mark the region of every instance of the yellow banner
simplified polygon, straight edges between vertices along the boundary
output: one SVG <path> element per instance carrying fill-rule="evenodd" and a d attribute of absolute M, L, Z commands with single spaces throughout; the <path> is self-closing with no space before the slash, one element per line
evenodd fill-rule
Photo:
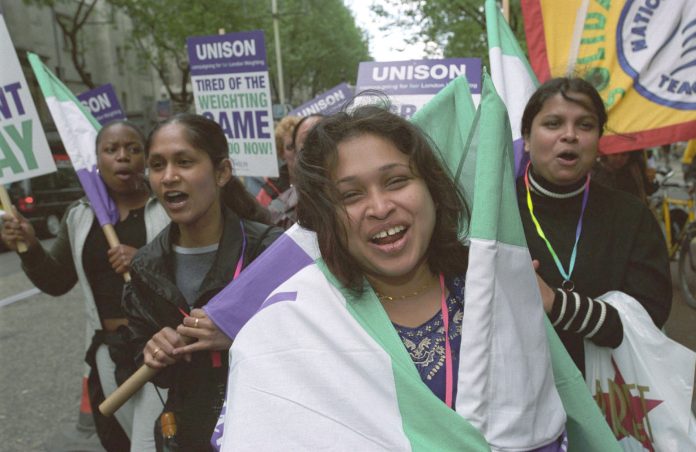
<path fill-rule="evenodd" d="M 643 148 L 696 138 L 696 2 L 687 0 L 522 0 L 530 59 L 533 68 L 542 83 L 551 77 L 573 74 L 588 79 L 602 95 L 609 114 L 606 135 L 601 144 L 602 152 L 616 152 Z"/>

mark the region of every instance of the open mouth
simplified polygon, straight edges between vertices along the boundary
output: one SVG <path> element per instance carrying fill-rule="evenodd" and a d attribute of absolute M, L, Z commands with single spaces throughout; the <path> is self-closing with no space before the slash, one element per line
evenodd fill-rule
<path fill-rule="evenodd" d="M 563 161 L 568 163 L 572 163 L 578 160 L 579 156 L 576 152 L 569 151 L 565 151 L 560 153 L 557 157 Z"/>
<path fill-rule="evenodd" d="M 395 227 L 384 230 L 374 235 L 370 240 L 370 242 L 379 245 L 385 245 L 397 242 L 399 240 L 404 236 L 407 230 L 406 226 L 395 226 Z"/>
<path fill-rule="evenodd" d="M 189 196 L 188 194 L 178 191 L 172 191 L 164 194 L 164 199 L 166 203 L 171 204 L 178 204 L 183 202 L 187 200 Z"/>

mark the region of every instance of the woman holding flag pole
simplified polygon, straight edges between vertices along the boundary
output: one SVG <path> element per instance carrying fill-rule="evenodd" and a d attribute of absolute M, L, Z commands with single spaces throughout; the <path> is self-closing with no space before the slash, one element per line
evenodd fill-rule
<path fill-rule="evenodd" d="M 172 221 L 154 240 L 139 251 L 132 263 L 132 279 L 124 291 L 123 300 L 133 335 L 132 342 L 141 353 L 137 359 L 150 368 L 160 371 L 153 380 L 158 386 L 170 389 L 165 409 L 169 413 L 165 419 L 170 422 L 172 412 L 176 428 L 176 443 L 180 450 L 210 450 L 210 438 L 224 400 L 228 367 L 227 352 L 232 341 L 217 329 L 201 308 L 231 281 L 282 233 L 281 229 L 265 224 L 270 220 L 268 213 L 233 175 L 226 136 L 217 123 L 202 116 L 181 113 L 156 126 L 148 138 L 146 150 L 150 184 Z"/>
<path fill-rule="evenodd" d="M 147 385 L 125 406 L 115 413 L 118 424 L 102 416 L 96 408 L 105 395 L 110 394 L 133 370 L 133 354 L 125 342 L 127 319 L 121 307 L 121 295 L 126 274 L 136 250 L 154 237 L 169 221 L 163 209 L 151 195 L 144 178 L 144 136 L 137 126 L 127 121 L 116 121 L 101 128 L 96 137 L 97 168 L 114 206 L 115 221 L 113 227 L 121 242 L 118 246 L 110 247 L 87 198 L 83 198 L 69 207 L 63 218 L 58 236 L 50 250 L 44 249 L 29 222 L 18 213 L 16 220 L 5 215 L 2 230 L 2 240 L 11 249 L 16 249 L 17 241 L 25 241 L 29 251 L 19 254 L 24 271 L 32 282 L 44 292 L 56 296 L 64 294 L 80 283 L 85 299 L 89 347 L 86 359 L 92 368 L 88 382 L 92 410 L 100 439 L 106 450 L 127 450 L 129 439 L 131 450 L 138 451 L 155 450 L 150 426 L 162 407 L 153 385 Z"/>
<path fill-rule="evenodd" d="M 664 326 L 670 312 L 672 292 L 668 258 L 662 233 L 653 215 L 637 198 L 592 182 L 589 174 L 595 159 L 607 117 L 602 99 L 592 85 L 580 78 L 568 77 L 551 79 L 539 87 L 529 100 L 523 114 L 521 128 L 525 146 L 531 161 L 524 174 L 517 182 L 518 203 L 530 252 L 536 262 L 539 281 L 546 312 L 573 360 L 584 375 L 585 361 L 583 341 L 587 339 L 600 346 L 617 348 L 623 341 L 623 326 L 617 310 L 609 304 L 596 298 L 609 291 L 619 290 L 635 298 L 646 310 L 658 328 Z"/>

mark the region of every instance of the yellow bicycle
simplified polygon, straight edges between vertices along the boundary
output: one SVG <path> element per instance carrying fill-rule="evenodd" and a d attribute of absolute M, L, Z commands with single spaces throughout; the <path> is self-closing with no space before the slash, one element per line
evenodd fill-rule
<path fill-rule="evenodd" d="M 673 172 L 669 173 L 665 174 L 660 183 L 659 198 L 660 217 L 663 221 L 665 228 L 665 236 L 670 260 L 678 258 L 678 274 L 679 288 L 686 303 L 696 309 L 696 221 L 695 204 L 694 200 L 696 189 L 693 184 L 684 183 L 668 182 Z M 670 196 L 670 189 L 677 189 L 682 196 Z"/>

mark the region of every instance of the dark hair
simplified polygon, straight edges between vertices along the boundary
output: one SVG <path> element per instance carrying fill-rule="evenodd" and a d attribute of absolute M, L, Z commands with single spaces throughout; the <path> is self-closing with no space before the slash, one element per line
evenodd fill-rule
<path fill-rule="evenodd" d="M 578 77 L 557 77 L 549 80 L 537 88 L 528 101 L 523 114 L 521 122 L 521 132 L 523 137 L 527 137 L 531 132 L 533 120 L 542 108 L 548 99 L 560 93 L 565 100 L 575 103 L 592 112 L 597 115 L 600 137 L 603 133 L 607 120 L 607 113 L 601 97 L 597 91 L 590 83 L 583 79 Z M 582 94 L 586 95 L 590 100 L 591 104 L 587 104 L 584 100 L 572 96 L 573 93 Z"/>
<path fill-rule="evenodd" d="M 301 149 L 297 149 L 297 138 L 299 130 L 304 122 L 311 118 L 325 118 L 325 115 L 318 113 L 312 114 L 301 118 L 294 128 L 292 132 L 292 145 L 294 150 L 299 152 Z"/>
<path fill-rule="evenodd" d="M 328 267 L 346 287 L 359 293 L 363 288 L 363 272 L 346 247 L 347 232 L 340 220 L 339 211 L 343 205 L 331 176 L 337 162 L 337 148 L 342 141 L 366 134 L 371 134 L 387 140 L 409 157 L 412 171 L 424 180 L 436 207 L 436 219 L 432 237 L 427 250 L 427 260 L 431 271 L 449 276 L 460 275 L 466 273 L 468 250 L 458 239 L 459 226 L 469 219 L 469 210 L 464 198 L 449 174 L 441 164 L 433 151 L 433 146 L 423 132 L 412 123 L 388 111 L 388 106 L 363 105 L 349 112 L 340 112 L 319 122 L 308 135 L 303 151 L 299 153 L 296 175 L 296 186 L 298 193 L 298 222 L 303 226 L 316 232 L 321 253 Z"/>
<path fill-rule="evenodd" d="M 105 131 L 110 128 L 117 125 L 122 125 L 127 127 L 133 130 L 138 136 L 144 145 L 146 141 L 146 138 L 139 126 L 132 122 L 127 120 L 115 120 L 103 125 L 97 134 L 95 141 L 95 148 L 96 152 L 98 152 L 99 143 Z"/>
<path fill-rule="evenodd" d="M 178 124 L 184 127 L 186 137 L 191 146 L 206 153 L 210 158 L 214 168 L 218 168 L 222 161 L 228 158 L 228 142 L 223 130 L 216 122 L 203 116 L 186 113 L 179 113 L 156 125 L 147 138 L 145 152 L 147 157 L 154 138 L 158 131 L 168 125 Z M 270 214 L 247 191 L 241 181 L 234 174 L 220 192 L 223 203 L 242 218 L 260 222 L 270 224 Z"/>

